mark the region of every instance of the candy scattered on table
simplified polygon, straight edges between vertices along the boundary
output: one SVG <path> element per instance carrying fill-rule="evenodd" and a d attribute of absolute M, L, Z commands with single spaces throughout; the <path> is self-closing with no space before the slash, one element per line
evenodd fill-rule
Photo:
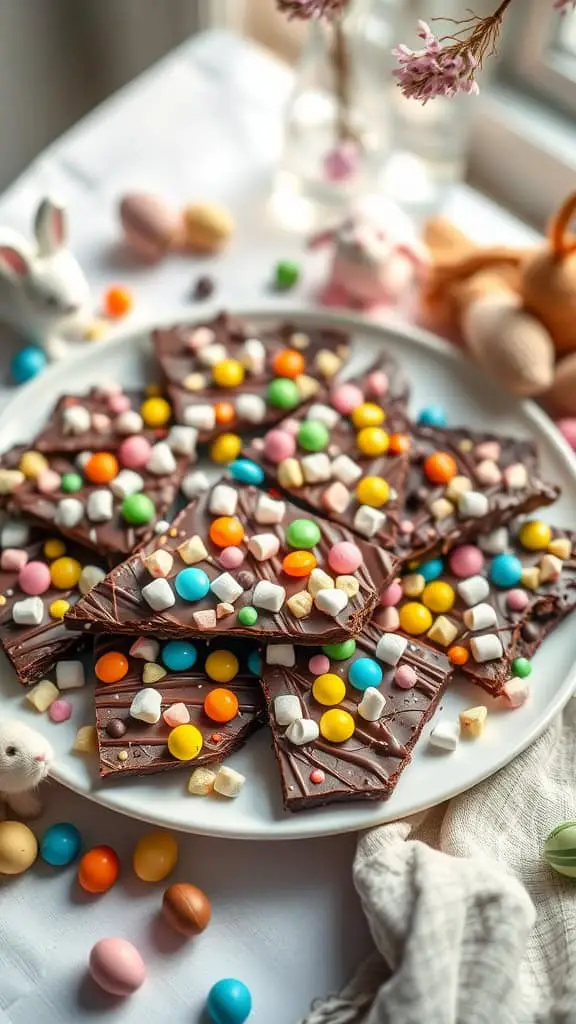
<path fill-rule="evenodd" d="M 567 821 L 555 827 L 545 840 L 543 853 L 545 861 L 559 874 L 572 878 L 576 877 L 576 821 Z"/>
<path fill-rule="evenodd" d="M 252 1008 L 252 999 L 250 991 L 244 983 L 236 979 L 226 978 L 215 983 L 208 994 L 207 1003 L 207 1010 L 210 1021 L 214 1024 L 244 1024 L 250 1015 Z"/>
<path fill-rule="evenodd" d="M 80 852 L 82 841 L 79 830 L 72 823 L 62 822 L 51 825 L 43 834 L 40 841 L 40 857 L 51 866 L 59 867 L 66 866 L 76 860 Z"/>
<path fill-rule="evenodd" d="M 78 882 L 83 889 L 92 894 L 101 894 L 107 892 L 117 881 L 120 869 L 119 857 L 111 847 L 103 845 L 92 848 L 83 855 L 78 866 Z"/>
<path fill-rule="evenodd" d="M 169 926 L 181 934 L 190 937 L 194 937 L 202 933 L 209 926 L 212 911 L 210 901 L 204 892 L 190 883 L 176 883 L 169 886 L 164 892 L 162 902 L 162 915 Z"/>
<path fill-rule="evenodd" d="M 134 303 L 133 296 L 129 288 L 120 285 L 116 285 L 111 287 L 105 292 L 103 302 L 103 309 L 106 315 L 112 319 L 118 319 L 124 317 L 132 310 Z"/>
<path fill-rule="evenodd" d="M 0 875 L 18 875 L 23 873 L 31 867 L 38 855 L 38 843 L 35 835 L 28 826 L 18 821 L 0 821 Z"/>
<path fill-rule="evenodd" d="M 299 264 L 295 261 L 289 260 L 283 260 L 276 263 L 274 270 L 274 284 L 276 289 L 280 291 L 286 291 L 291 289 L 298 283 L 301 272 Z"/>
<path fill-rule="evenodd" d="M 140 838 L 134 850 L 133 857 L 133 867 L 135 874 L 144 882 L 157 882 L 162 880 L 170 874 L 176 865 L 178 858 L 178 846 L 176 841 L 170 833 L 163 831 L 154 831 Z"/>
<path fill-rule="evenodd" d="M 133 944 L 122 938 L 105 938 L 98 941 L 92 948 L 89 959 L 89 969 L 93 979 L 103 990 L 112 995 L 123 997 L 129 996 L 139 989 L 146 979 L 146 967 L 140 954 Z"/>
<path fill-rule="evenodd" d="M 48 362 L 45 350 L 37 346 L 32 345 L 22 349 L 13 356 L 10 363 L 10 370 L 11 376 L 15 384 L 24 384 L 43 372 Z"/>

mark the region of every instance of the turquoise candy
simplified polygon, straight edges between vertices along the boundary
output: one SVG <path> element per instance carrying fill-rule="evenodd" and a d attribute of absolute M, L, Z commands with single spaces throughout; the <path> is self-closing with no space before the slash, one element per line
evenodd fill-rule
<path fill-rule="evenodd" d="M 32 379 L 43 371 L 47 365 L 47 358 L 43 349 L 38 346 L 32 345 L 22 349 L 12 357 L 10 368 L 12 378 L 16 384 L 22 384 Z"/>
<path fill-rule="evenodd" d="M 81 836 L 79 831 L 72 823 L 62 822 L 53 824 L 44 833 L 40 841 L 40 855 L 47 864 L 56 867 L 66 866 L 76 859 L 80 853 L 81 843 Z"/>
<path fill-rule="evenodd" d="M 258 486 L 264 482 L 265 474 L 259 465 L 253 461 L 245 458 L 241 458 L 233 461 L 229 466 L 228 470 L 232 477 L 241 483 Z"/>
<path fill-rule="evenodd" d="M 557 826 L 549 835 L 545 841 L 544 848 L 544 860 L 558 873 L 571 878 L 576 878 L 576 821 L 567 821 Z"/>
<path fill-rule="evenodd" d="M 182 640 L 174 640 L 165 644 L 161 653 L 161 659 L 164 666 L 171 671 L 176 672 L 188 671 L 195 663 L 197 659 L 197 649 L 190 641 Z"/>
<path fill-rule="evenodd" d="M 519 558 L 512 554 L 506 553 L 501 553 L 494 557 L 490 566 L 489 573 L 489 577 L 492 583 L 501 588 L 506 589 L 514 587 L 521 581 L 523 566 Z"/>
<path fill-rule="evenodd" d="M 236 979 L 226 978 L 215 983 L 208 994 L 207 1009 L 209 1020 L 214 1024 L 244 1024 L 250 1015 L 252 1008 L 252 1000 L 250 991 L 244 983 Z"/>
<path fill-rule="evenodd" d="M 443 560 L 440 557 L 426 561 L 416 568 L 417 573 L 423 576 L 426 582 L 430 582 L 435 580 L 441 576 L 444 570 Z"/>
<path fill-rule="evenodd" d="M 189 567 L 180 571 L 175 578 L 174 585 L 177 593 L 184 601 L 195 602 L 200 600 L 208 594 L 210 587 L 210 581 L 207 575 L 203 570 L 196 567 Z"/>
<path fill-rule="evenodd" d="M 445 427 L 447 423 L 447 417 L 444 408 L 438 404 L 432 404 L 420 410 L 417 421 L 419 425 L 433 427 Z"/>
<path fill-rule="evenodd" d="M 348 674 L 348 680 L 351 686 L 358 690 L 362 691 L 370 687 L 378 687 L 382 681 L 383 676 L 383 672 L 378 662 L 365 656 L 354 661 L 350 667 Z"/>

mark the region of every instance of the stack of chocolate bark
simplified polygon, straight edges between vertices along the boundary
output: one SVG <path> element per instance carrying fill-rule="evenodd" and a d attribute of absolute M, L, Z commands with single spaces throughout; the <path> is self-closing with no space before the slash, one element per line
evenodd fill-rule
<path fill-rule="evenodd" d="M 526 515 L 555 500 L 559 491 L 539 478 L 537 454 L 532 443 L 409 420 L 407 381 L 391 355 L 384 352 L 360 377 L 346 375 L 350 340 L 342 332 L 271 323 L 257 329 L 224 314 L 211 323 L 154 332 L 159 384 L 145 393 L 125 393 L 118 387 L 95 387 L 87 396 L 64 396 L 35 444 L 5 453 L 0 464 L 0 486 L 8 517 L 1 533 L 0 639 L 23 684 L 35 683 L 54 669 L 57 678 L 82 686 L 81 659 L 89 659 L 102 776 L 218 766 L 260 726 L 271 729 L 286 809 L 295 811 L 336 801 L 387 798 L 456 670 L 495 696 L 506 695 L 521 663 L 523 672 L 545 635 L 576 605 L 576 567 L 572 535 Z M 232 451 L 245 446 L 219 477 L 193 465 L 223 434 Z"/>

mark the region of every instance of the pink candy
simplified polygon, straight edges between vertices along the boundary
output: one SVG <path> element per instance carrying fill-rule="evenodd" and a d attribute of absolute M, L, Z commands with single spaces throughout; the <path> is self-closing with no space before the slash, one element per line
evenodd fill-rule
<path fill-rule="evenodd" d="M 187 707 L 183 702 L 179 702 L 166 709 L 163 713 L 163 717 L 164 721 L 169 727 L 173 728 L 179 725 L 189 723 L 190 719 L 190 715 Z"/>
<path fill-rule="evenodd" d="M 396 580 L 383 591 L 380 597 L 380 602 L 383 607 L 389 607 L 397 605 L 403 597 L 403 591 L 400 582 Z"/>
<path fill-rule="evenodd" d="M 284 430 L 277 429 L 273 429 L 266 434 L 264 438 L 264 454 L 267 459 L 276 464 L 284 460 L 293 456 L 296 450 L 296 442 L 294 436 Z"/>
<path fill-rule="evenodd" d="M 511 611 L 520 612 L 526 609 L 529 603 L 529 598 L 525 590 L 518 589 L 511 589 L 506 596 L 506 602 Z"/>
<path fill-rule="evenodd" d="M 0 555 L 0 568 L 4 571 L 19 571 L 28 563 L 28 553 L 23 549 L 6 548 Z"/>
<path fill-rule="evenodd" d="M 58 473 L 51 469 L 45 469 L 36 479 L 36 489 L 43 494 L 51 494 L 60 488 L 61 482 L 61 478 Z"/>
<path fill-rule="evenodd" d="M 363 403 L 364 399 L 363 393 L 359 387 L 350 383 L 345 383 L 336 387 L 331 396 L 331 401 L 334 408 L 342 415 L 348 415 L 357 407 Z"/>
<path fill-rule="evenodd" d="M 234 569 L 239 567 L 245 559 L 245 553 L 239 547 L 231 546 L 230 547 L 223 549 L 219 555 L 219 560 L 222 567 L 226 569 Z"/>
<path fill-rule="evenodd" d="M 321 675 L 330 671 L 330 659 L 326 656 L 321 654 L 319 655 L 314 655 L 310 660 L 308 664 L 308 668 L 311 674 L 315 675 Z"/>
<path fill-rule="evenodd" d="M 147 464 L 151 451 L 151 446 L 147 439 L 140 435 L 134 435 L 123 441 L 119 448 L 117 453 L 120 464 L 124 467 L 130 469 L 135 470 L 143 468 Z"/>
<path fill-rule="evenodd" d="M 403 689 L 411 689 L 416 685 L 417 679 L 417 675 L 413 668 L 407 665 L 400 665 L 395 669 L 394 678 L 396 685 Z"/>
<path fill-rule="evenodd" d="M 451 571 L 457 576 L 461 578 L 467 578 L 478 574 L 484 566 L 484 556 L 480 548 L 474 545 L 463 545 L 454 549 L 449 557 L 449 563 Z"/>
<path fill-rule="evenodd" d="M 205 326 L 202 326 L 195 329 L 188 337 L 186 343 L 189 349 L 193 351 L 200 351 L 200 350 L 213 342 L 215 337 L 214 331 L 210 328 Z"/>
<path fill-rule="evenodd" d="M 379 615 L 378 620 L 379 624 L 384 630 L 391 631 L 396 631 L 400 625 L 399 613 L 396 607 L 388 607 Z"/>
<path fill-rule="evenodd" d="M 557 421 L 556 425 L 570 446 L 576 451 L 576 418 L 564 418 Z"/>
<path fill-rule="evenodd" d="M 128 410 L 131 406 L 129 397 L 126 394 L 118 393 L 110 396 L 108 403 L 109 408 L 111 412 L 117 415 Z"/>
<path fill-rule="evenodd" d="M 527 700 L 530 694 L 530 688 L 526 680 L 518 678 L 510 678 L 504 685 L 501 694 L 502 699 L 506 706 L 513 708 L 517 708 L 523 705 Z"/>
<path fill-rule="evenodd" d="M 497 462 L 499 460 L 501 453 L 501 446 L 499 442 L 495 441 L 487 441 L 477 444 L 474 450 L 474 456 L 479 461 L 488 460 Z"/>
<path fill-rule="evenodd" d="M 58 699 L 51 704 L 48 710 L 49 718 L 56 723 L 60 723 L 68 720 L 72 714 L 72 705 L 69 701 L 62 699 Z"/>
<path fill-rule="evenodd" d="M 105 433 L 111 428 L 111 421 L 110 417 L 103 413 L 94 413 L 91 418 L 92 428 L 98 433 Z"/>
<path fill-rule="evenodd" d="M 346 180 L 353 176 L 357 173 L 360 164 L 358 144 L 352 140 L 345 140 L 339 143 L 326 154 L 323 161 L 324 174 L 327 180 L 337 182 Z"/>
<path fill-rule="evenodd" d="M 293 418 L 290 418 L 283 421 L 282 425 L 282 429 L 291 435 L 291 436 L 296 437 L 299 431 L 300 425 L 299 421 Z"/>
<path fill-rule="evenodd" d="M 366 388 L 369 395 L 376 397 L 382 397 L 387 393 L 389 386 L 388 376 L 382 371 L 373 371 L 366 379 Z"/>
<path fill-rule="evenodd" d="M 336 544 L 331 548 L 328 554 L 328 562 L 330 567 L 334 572 L 348 574 L 355 572 L 362 565 L 363 557 L 361 551 L 354 543 L 345 541 Z"/>
<path fill-rule="evenodd" d="M 31 596 L 37 596 L 43 594 L 50 588 L 51 582 L 50 570 L 45 563 L 37 561 L 31 561 L 22 567 L 19 572 L 18 583 L 21 590 L 25 593 Z"/>

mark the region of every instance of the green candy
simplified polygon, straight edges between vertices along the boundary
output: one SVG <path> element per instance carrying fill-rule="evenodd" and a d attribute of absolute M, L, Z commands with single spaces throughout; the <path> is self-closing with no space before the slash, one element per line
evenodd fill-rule
<path fill-rule="evenodd" d="M 156 512 L 154 504 L 147 495 L 141 493 L 129 495 L 122 501 L 121 511 L 122 517 L 131 525 L 144 525 L 149 523 L 154 519 Z"/>
<path fill-rule="evenodd" d="M 272 380 L 268 386 L 266 396 L 268 404 L 276 408 L 284 410 L 289 410 L 294 408 L 299 404 L 300 398 L 297 385 L 292 379 L 279 377 Z"/>
<path fill-rule="evenodd" d="M 319 452 L 326 448 L 330 439 L 330 435 L 328 429 L 323 423 L 313 420 L 306 420 L 299 427 L 297 438 L 300 447 L 309 452 Z"/>
<path fill-rule="evenodd" d="M 79 474 L 71 472 L 63 474 L 61 481 L 61 490 L 66 493 L 74 493 L 80 491 L 83 486 L 83 482 L 82 478 Z"/>
<path fill-rule="evenodd" d="M 288 527 L 286 533 L 286 538 L 287 542 L 291 547 L 299 550 L 304 549 L 311 549 L 319 543 L 321 535 L 320 529 L 314 521 L 307 519 L 295 519 Z"/>
<path fill-rule="evenodd" d="M 338 661 L 342 661 L 352 657 L 356 649 L 356 641 L 353 639 L 349 639 L 339 643 L 326 645 L 322 646 L 322 652 L 331 659 Z"/>
<path fill-rule="evenodd" d="M 511 669 L 514 676 L 521 678 L 526 678 L 532 673 L 532 664 L 528 659 L 521 657 L 512 660 Z"/>
<path fill-rule="evenodd" d="M 544 859 L 557 873 L 569 877 L 576 877 L 576 821 L 567 821 L 556 827 L 548 836 L 544 844 Z"/>
<path fill-rule="evenodd" d="M 275 285 L 278 290 L 288 290 L 296 285 L 300 277 L 300 266 L 296 261 L 284 260 L 276 263 L 274 270 L 274 275 Z"/>
<path fill-rule="evenodd" d="M 246 606 L 238 611 L 238 620 L 241 625 L 246 626 L 254 626 L 258 620 L 258 612 L 253 606 Z"/>

